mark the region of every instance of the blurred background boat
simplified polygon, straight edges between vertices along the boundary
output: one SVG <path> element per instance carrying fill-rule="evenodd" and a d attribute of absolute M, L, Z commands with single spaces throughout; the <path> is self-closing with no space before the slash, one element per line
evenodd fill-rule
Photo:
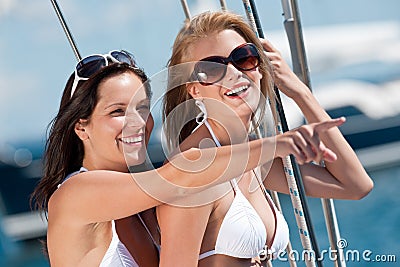
<path fill-rule="evenodd" d="M 388 167 L 400 164 L 400 81 L 391 81 L 380 84 L 374 84 L 358 80 L 338 80 L 327 84 L 314 93 L 325 108 L 329 115 L 334 118 L 342 116 L 346 116 L 347 122 L 339 128 L 346 139 L 355 151 L 366 169 L 371 170 Z M 288 119 L 290 124 L 294 127 L 298 126 L 305 122 L 303 118 L 294 105 L 286 100 Z"/>

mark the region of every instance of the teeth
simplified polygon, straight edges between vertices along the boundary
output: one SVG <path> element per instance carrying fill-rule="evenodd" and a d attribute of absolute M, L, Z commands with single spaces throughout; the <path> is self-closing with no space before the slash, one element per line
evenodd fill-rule
<path fill-rule="evenodd" d="M 121 138 L 121 141 L 124 143 L 130 144 L 133 143 L 141 142 L 143 139 L 143 137 L 142 136 L 138 136 L 136 137 L 131 137 Z"/>
<path fill-rule="evenodd" d="M 231 91 L 225 94 L 228 96 L 235 94 L 236 94 L 241 91 L 248 89 L 248 85 L 244 85 L 244 86 L 239 87 L 234 90 Z"/>

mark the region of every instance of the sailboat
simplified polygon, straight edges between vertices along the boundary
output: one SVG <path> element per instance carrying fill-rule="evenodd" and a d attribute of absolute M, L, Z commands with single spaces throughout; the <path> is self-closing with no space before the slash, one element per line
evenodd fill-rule
<path fill-rule="evenodd" d="M 363 81 L 350 79 L 336 81 L 324 86 L 314 93 L 329 115 L 334 118 L 342 116 L 346 116 L 347 122 L 340 127 L 341 132 L 357 154 L 364 167 L 368 170 L 374 170 L 400 164 L 400 91 L 396 90 L 400 86 L 398 82 L 392 81 L 377 85 Z M 291 127 L 297 127 L 305 122 L 302 116 L 291 103 L 285 100 L 284 104 L 288 111 L 288 119 Z"/>
<path fill-rule="evenodd" d="M 16 203 L 21 203 L 20 199 L 23 194 L 25 201 L 32 190 L 34 185 L 41 176 L 41 158 L 42 147 L 37 148 L 37 144 L 16 144 L 13 150 L 26 149 L 31 151 L 32 156 L 30 165 L 24 166 L 4 161 L 0 165 L 1 177 L 9 180 L 11 176 L 15 183 L 0 187 L 4 205 L 7 207 L 7 212 L 3 218 L 4 232 L 15 240 L 21 240 L 34 238 L 44 236 L 46 231 L 46 223 L 39 218 L 38 214 L 30 212 L 30 209 L 26 202 L 18 207 L 14 207 Z M 400 123 L 397 115 L 377 118 L 371 115 L 360 106 L 354 103 L 343 104 L 337 105 L 323 100 L 324 96 L 320 95 L 319 98 L 325 104 L 328 111 L 333 117 L 344 115 L 348 118 L 348 123 L 343 126 L 342 131 L 349 142 L 358 152 L 363 162 L 363 154 L 367 157 L 371 157 L 373 148 L 382 152 L 383 147 L 388 147 L 394 154 L 387 154 L 385 151 L 382 155 L 386 155 L 395 162 L 396 149 L 393 149 L 393 143 L 397 144 L 400 130 Z M 156 139 L 152 139 L 149 145 L 149 155 L 160 155 L 156 148 L 160 146 Z M 382 165 L 382 162 L 370 162 L 377 159 L 383 160 L 382 156 L 372 156 L 374 159 L 365 159 L 366 166 Z M 157 165 L 161 164 L 163 158 L 156 158 L 153 163 Z M 23 189 L 23 192 L 14 193 L 14 188 Z M 18 224 L 24 221 L 24 225 Z M 377 140 L 382 140 L 380 144 Z M 340 89 L 344 86 L 338 86 Z M 370 137 L 372 132 L 374 135 Z M 383 141 L 381 137 L 385 137 Z"/>

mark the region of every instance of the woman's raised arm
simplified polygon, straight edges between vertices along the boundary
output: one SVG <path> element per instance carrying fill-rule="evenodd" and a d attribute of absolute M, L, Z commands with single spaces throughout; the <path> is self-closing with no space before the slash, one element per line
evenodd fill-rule
<path fill-rule="evenodd" d="M 59 217 L 73 215 L 77 218 L 74 222 L 89 223 L 104 221 L 108 221 L 128 216 L 158 205 L 162 203 L 174 203 L 179 200 L 179 205 L 185 205 L 185 198 L 204 190 L 227 181 L 276 158 L 292 154 L 299 156 L 307 147 L 301 148 L 294 136 L 297 129 L 279 136 L 260 139 L 246 143 L 223 147 L 202 149 L 193 148 L 178 154 L 165 165 L 157 169 L 141 173 L 129 174 L 111 171 L 99 170 L 80 173 L 68 179 L 52 196 L 49 202 L 49 214 Z M 340 124 L 340 120 L 330 120 L 325 122 L 312 124 L 310 126 L 311 131 L 322 132 Z M 221 194 L 220 188 L 216 187 L 215 194 Z M 330 150 L 325 147 L 325 152 L 318 152 L 318 156 Z M 213 194 L 213 190 L 209 190 L 209 194 Z M 188 200 L 193 201 L 191 196 Z"/>

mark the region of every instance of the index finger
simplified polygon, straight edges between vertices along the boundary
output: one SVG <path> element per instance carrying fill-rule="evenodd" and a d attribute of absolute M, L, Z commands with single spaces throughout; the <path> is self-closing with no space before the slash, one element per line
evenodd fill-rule
<path fill-rule="evenodd" d="M 328 129 L 342 125 L 346 120 L 345 117 L 341 117 L 339 118 L 333 119 L 319 123 L 315 126 L 315 130 L 316 132 L 320 132 L 327 131 Z"/>

